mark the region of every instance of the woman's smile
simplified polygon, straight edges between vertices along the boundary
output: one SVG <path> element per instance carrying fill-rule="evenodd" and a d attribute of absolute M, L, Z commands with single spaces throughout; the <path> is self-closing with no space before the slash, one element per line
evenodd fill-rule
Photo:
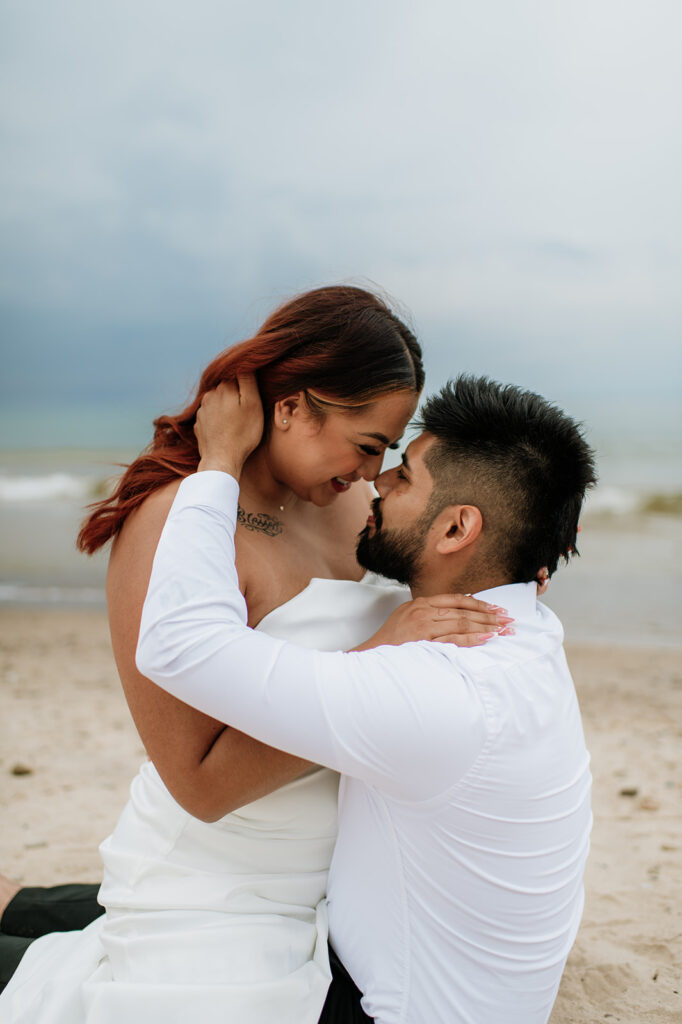
<path fill-rule="evenodd" d="M 348 490 L 349 490 L 353 481 L 350 481 L 337 476 L 337 477 L 332 478 L 331 483 L 332 486 L 337 493 L 343 493 Z"/>

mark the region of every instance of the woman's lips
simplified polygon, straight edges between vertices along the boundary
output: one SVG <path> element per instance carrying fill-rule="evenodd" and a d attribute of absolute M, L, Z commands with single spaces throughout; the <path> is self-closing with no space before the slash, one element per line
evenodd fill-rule
<path fill-rule="evenodd" d="M 342 493 L 348 490 L 351 485 L 351 481 L 347 481 L 343 479 L 338 477 L 334 477 L 331 481 L 332 486 L 337 493 Z"/>

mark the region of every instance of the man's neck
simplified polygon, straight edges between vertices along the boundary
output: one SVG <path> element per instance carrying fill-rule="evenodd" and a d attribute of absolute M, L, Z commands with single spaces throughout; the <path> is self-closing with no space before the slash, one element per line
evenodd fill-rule
<path fill-rule="evenodd" d="M 501 586 L 509 585 L 512 581 L 499 572 L 464 572 L 454 577 L 450 574 L 431 574 L 426 578 L 419 579 L 411 589 L 412 598 L 434 596 L 438 594 L 474 594 Z"/>

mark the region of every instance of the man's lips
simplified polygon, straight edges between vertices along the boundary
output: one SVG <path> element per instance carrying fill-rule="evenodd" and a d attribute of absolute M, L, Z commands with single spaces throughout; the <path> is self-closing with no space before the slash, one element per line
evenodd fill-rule
<path fill-rule="evenodd" d="M 377 498 L 373 500 L 370 513 L 367 519 L 367 525 L 372 525 L 378 530 L 381 526 L 381 520 L 380 503 L 381 499 Z"/>

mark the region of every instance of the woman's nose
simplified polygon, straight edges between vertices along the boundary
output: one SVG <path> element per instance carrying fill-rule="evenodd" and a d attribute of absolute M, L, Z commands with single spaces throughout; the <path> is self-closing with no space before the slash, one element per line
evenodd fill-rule
<path fill-rule="evenodd" d="M 360 474 L 365 480 L 372 481 L 376 480 L 380 472 L 383 461 L 383 453 L 373 456 L 367 455 L 364 459 L 362 464 L 359 469 Z"/>

